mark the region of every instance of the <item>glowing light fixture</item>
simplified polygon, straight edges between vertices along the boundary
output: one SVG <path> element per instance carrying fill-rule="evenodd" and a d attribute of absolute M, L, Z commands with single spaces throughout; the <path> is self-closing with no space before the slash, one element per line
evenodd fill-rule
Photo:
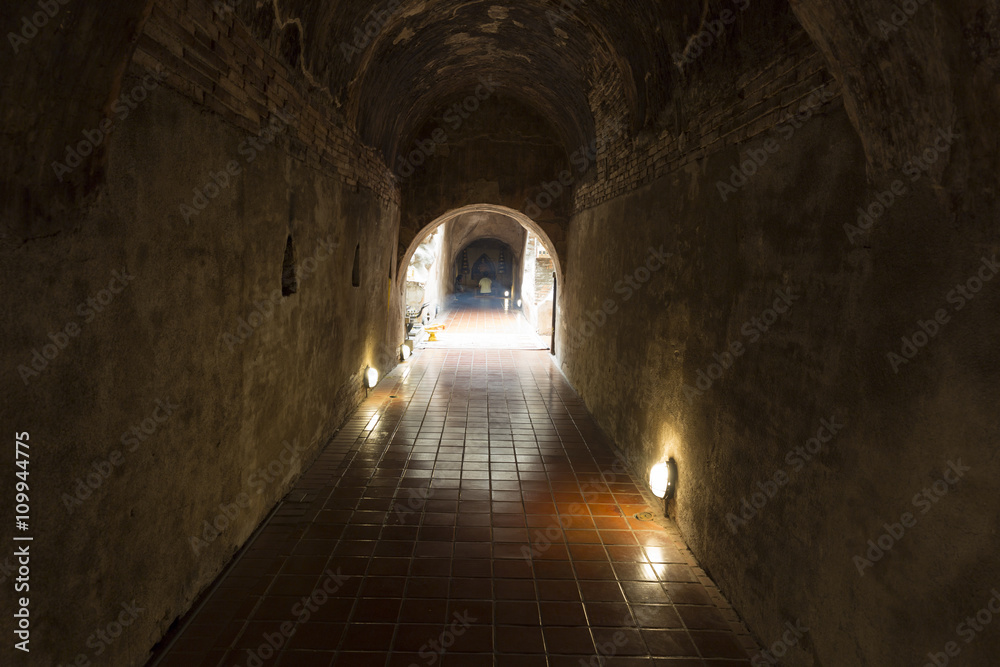
<path fill-rule="evenodd" d="M 677 473 L 677 468 L 676 463 L 672 457 L 666 461 L 656 464 L 651 468 L 649 483 L 653 494 L 660 498 L 672 498 L 675 492 Z"/>
<path fill-rule="evenodd" d="M 523 300 L 519 299 L 517 301 L 517 307 L 520 308 L 522 307 L 522 301 Z"/>
<path fill-rule="evenodd" d="M 401 357 L 403 361 L 407 361 L 411 355 L 411 351 L 409 346 L 403 343 L 400 348 Z"/>
<path fill-rule="evenodd" d="M 367 388 L 373 388 L 378 384 L 379 374 L 376 368 L 368 367 L 365 374 L 366 384 Z"/>
<path fill-rule="evenodd" d="M 504 295 L 505 297 L 509 297 L 510 295 L 510 294 L 509 290 L 505 290 Z"/>

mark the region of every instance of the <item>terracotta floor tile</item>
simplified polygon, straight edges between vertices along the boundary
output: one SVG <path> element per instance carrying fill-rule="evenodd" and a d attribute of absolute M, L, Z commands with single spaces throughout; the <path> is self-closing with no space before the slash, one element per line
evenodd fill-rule
<path fill-rule="evenodd" d="M 698 655 L 697 650 L 691 638 L 686 632 L 671 630 L 642 630 L 641 634 L 651 655 L 666 657 L 694 657 Z"/>
<path fill-rule="evenodd" d="M 384 664 L 387 659 L 388 653 L 384 651 L 371 651 L 367 652 L 353 651 L 340 651 L 335 657 L 332 665 L 339 667 L 370 667 Z"/>
<path fill-rule="evenodd" d="M 674 583 L 668 583 L 664 585 L 671 601 L 675 604 L 708 605 L 713 605 L 713 603 L 702 585 L 698 584 Z"/>
<path fill-rule="evenodd" d="M 621 581 L 621 587 L 626 597 L 630 602 L 644 604 L 665 604 L 671 602 L 663 588 L 659 583 L 650 582 L 628 581 Z"/>
<path fill-rule="evenodd" d="M 670 605 L 658 605 L 632 604 L 631 609 L 634 617 L 639 627 L 654 629 L 679 629 L 684 627 L 676 609 Z"/>
<path fill-rule="evenodd" d="M 347 626 L 341 623 L 324 623 L 314 622 L 302 624 L 296 627 L 294 635 L 289 638 L 286 646 L 286 650 L 319 651 L 328 651 L 332 655 L 337 648 Z"/>
<path fill-rule="evenodd" d="M 571 601 L 580 600 L 580 592 L 576 581 L 553 580 L 537 580 L 538 594 L 539 600 L 556 601 Z"/>
<path fill-rule="evenodd" d="M 389 646 L 395 630 L 395 624 L 352 624 L 344 636 L 341 649 L 351 651 L 357 650 L 380 651 Z"/>
<path fill-rule="evenodd" d="M 540 625 L 538 603 L 534 601 L 497 600 L 495 610 L 495 620 L 497 624 L 507 625 L 528 626 Z"/>
<path fill-rule="evenodd" d="M 510 579 L 506 580 L 496 580 L 494 586 L 495 596 L 497 600 L 532 600 L 536 599 L 536 593 L 534 581 L 527 579 Z"/>
<path fill-rule="evenodd" d="M 636 623 L 628 605 L 623 602 L 585 602 L 585 607 L 590 627 L 600 627 L 621 628 L 634 627 Z"/>
<path fill-rule="evenodd" d="M 702 656 L 706 658 L 741 658 L 746 656 L 739 642 L 731 632 L 690 630 L 690 635 Z"/>
<path fill-rule="evenodd" d="M 691 630 L 712 630 L 729 631 L 731 627 L 729 623 L 716 608 L 708 606 L 699 606 L 677 605 L 675 609 L 683 621 L 685 626 Z"/>
<path fill-rule="evenodd" d="M 282 667 L 329 667 L 336 652 L 330 651 L 304 650 L 288 650 L 283 653 L 279 662 L 274 663 Z"/>
<path fill-rule="evenodd" d="M 541 627 L 508 626 L 496 626 L 496 653 L 544 654 L 544 646 Z"/>
<path fill-rule="evenodd" d="M 546 644 L 546 649 L 549 654 L 561 654 L 590 655 L 594 653 L 594 644 L 589 629 L 585 628 L 544 627 L 543 632 Z"/>
<path fill-rule="evenodd" d="M 468 600 L 454 599 L 449 601 L 448 612 L 448 618 L 454 619 L 460 618 L 474 625 L 492 625 L 494 616 L 494 602 L 487 600 Z"/>
<path fill-rule="evenodd" d="M 400 623 L 431 623 L 442 622 L 447 615 L 448 600 L 443 599 L 404 599 L 401 604 L 398 619 Z"/>
<path fill-rule="evenodd" d="M 540 601 L 540 607 L 542 626 L 587 626 L 587 618 L 583 604 L 579 602 L 558 602 Z"/>
<path fill-rule="evenodd" d="M 429 642 L 439 637 L 445 630 L 446 625 L 442 623 L 436 624 L 414 624 L 406 623 L 398 625 L 392 644 L 393 651 L 412 652 L 416 653 L 428 647 Z"/>
<path fill-rule="evenodd" d="M 647 655 L 646 647 L 639 630 L 627 628 L 594 628 L 592 631 L 595 644 L 599 653 L 610 657 Z"/>
<path fill-rule="evenodd" d="M 364 598 L 357 600 L 351 616 L 351 623 L 396 623 L 402 603 L 402 599 L 384 598 Z"/>

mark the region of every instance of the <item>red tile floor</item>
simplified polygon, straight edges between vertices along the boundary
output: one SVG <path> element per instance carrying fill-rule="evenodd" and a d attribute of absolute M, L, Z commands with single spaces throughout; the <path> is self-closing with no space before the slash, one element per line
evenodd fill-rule
<path fill-rule="evenodd" d="M 544 351 L 488 350 L 424 350 L 388 374 L 341 430 L 151 662 L 160 666 L 312 666 L 571 667 L 592 666 L 747 667 L 754 644 L 736 615 L 696 563 L 669 521 L 639 521 L 633 515 L 651 509 L 633 478 L 615 471 L 616 458 L 571 387 Z"/>

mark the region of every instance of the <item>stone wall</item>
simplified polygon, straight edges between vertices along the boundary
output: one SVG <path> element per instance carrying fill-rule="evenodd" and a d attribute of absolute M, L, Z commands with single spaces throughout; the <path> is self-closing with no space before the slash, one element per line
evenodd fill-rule
<path fill-rule="evenodd" d="M 139 38 L 135 60 L 136 64 L 153 69 L 161 67 L 167 71 L 166 84 L 230 123 L 251 133 L 259 132 L 264 122 L 277 110 L 296 119 L 289 137 L 288 153 L 303 164 L 334 174 L 352 188 L 360 184 L 385 201 L 399 203 L 399 192 L 394 180 L 377 151 L 364 145 L 335 109 L 328 93 L 314 84 L 301 63 L 301 46 L 288 50 L 287 44 L 301 44 L 300 28 L 295 22 L 279 27 L 272 11 L 265 14 L 261 24 L 250 28 L 232 12 L 215 12 L 208 1 L 182 2 L 157 0 Z"/>
<path fill-rule="evenodd" d="M 544 247 L 536 235 L 528 234 L 525 246 L 525 264 L 523 272 L 522 310 L 527 321 L 535 327 L 536 332 L 542 335 L 550 335 L 552 330 L 552 311 L 553 261 L 549 255 L 538 256 L 540 251 L 544 251 Z"/>
<path fill-rule="evenodd" d="M 798 31 L 777 49 L 744 71 L 711 72 L 725 81 L 702 82 L 677 91 L 673 104 L 676 118 L 669 126 L 643 132 L 637 136 L 627 131 L 627 124 L 620 119 L 617 125 L 608 120 L 604 133 L 597 136 L 602 149 L 595 165 L 574 191 L 574 210 L 579 211 L 629 192 L 727 148 L 741 145 L 757 136 L 767 133 L 803 108 L 816 107 L 839 93 L 839 86 L 827 70 L 824 59 L 804 32 Z"/>

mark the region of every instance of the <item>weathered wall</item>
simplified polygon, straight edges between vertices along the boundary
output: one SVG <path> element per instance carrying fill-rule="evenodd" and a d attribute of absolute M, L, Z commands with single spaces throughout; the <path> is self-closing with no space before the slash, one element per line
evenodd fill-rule
<path fill-rule="evenodd" d="M 997 195 L 977 182 L 985 173 L 995 180 L 996 139 L 982 133 L 985 109 L 998 80 L 988 61 L 951 48 L 948 53 L 950 71 L 968 72 L 983 90 L 959 100 L 969 118 L 940 118 L 939 132 L 889 167 L 871 167 L 868 142 L 836 96 L 796 126 L 782 121 L 783 110 L 800 106 L 811 81 L 828 82 L 807 41 L 793 37 L 773 64 L 751 51 L 723 51 L 725 68 L 700 61 L 677 99 L 681 128 L 624 144 L 607 158 L 607 170 L 576 193 L 578 211 L 571 221 L 557 350 L 568 378 L 641 475 L 666 455 L 678 459 L 679 494 L 668 506 L 694 552 L 766 647 L 781 639 L 786 621 L 810 628 L 781 661 L 789 665 L 837 666 L 923 664 L 931 654 L 957 649 L 963 664 L 989 664 L 1000 652 L 1000 633 L 966 624 L 1000 589 L 995 563 L 1000 508 L 992 481 L 998 474 L 997 392 L 1000 357 L 990 334 L 999 326 L 1000 280 L 992 266 L 999 251 Z M 719 193 L 752 152 L 768 157 L 743 184 Z M 714 108 L 705 91 L 732 77 L 738 81 L 725 106 Z M 927 152 L 927 172 L 906 163 L 953 127 L 958 136 Z M 859 207 L 876 214 L 867 232 L 844 225 L 858 225 Z M 937 332 L 919 349 L 904 348 L 902 336 L 924 343 L 920 328 Z M 990 280 L 969 300 L 955 288 L 976 289 L 978 272 Z M 670 255 L 661 269 L 648 250 L 661 248 Z M 880 538 L 888 553 L 868 552 L 888 528 L 898 534 Z M 933 502 L 915 497 L 938 483 Z M 894 367 L 887 353 L 914 355 Z M 969 467 L 957 478 L 949 462 Z M 735 342 L 740 356 L 726 356 Z M 880 195 L 889 211 L 879 214 Z M 955 33 L 948 44 L 964 44 Z"/>
<path fill-rule="evenodd" d="M 17 663 L 47 666 L 74 661 L 81 654 L 95 664 L 140 665 L 170 625 L 211 581 L 363 396 L 362 373 L 369 363 L 386 372 L 395 362 L 396 335 L 386 333 L 401 304 L 388 298 L 399 212 L 388 172 L 378 159 L 340 130 L 325 103 L 294 68 L 262 49 L 240 26 L 218 22 L 204 7 L 198 23 L 169 17 L 172 4 L 156 5 L 121 91 L 133 91 L 148 68 L 160 63 L 169 74 L 104 138 L 102 176 L 93 186 L 88 208 L 76 208 L 57 234 L 40 235 L 45 223 L 11 225 L 0 249 L 3 302 L 4 429 L 31 433 L 32 650 Z M 281 297 L 283 255 L 288 234 L 292 234 L 299 277 L 296 293 Z M 95 635 L 132 603 L 143 610 L 108 647 Z M 279 111 L 293 118 L 290 125 L 258 138 L 261 129 Z M 54 173 L 38 176 L 37 191 L 59 191 Z M 352 266 L 356 247 L 360 248 L 360 287 L 352 287 Z M 7 543 L 13 522 L 9 502 L 1 512 Z M 13 610 L 12 587 L 4 584 L 0 605 Z M 20 210 L 41 210 L 50 203 L 40 195 Z M 0 663 L 12 664 L 10 640 L 0 649 Z M 5 636 L 13 637 L 9 613 L 2 624 Z M 93 127 L 96 123 L 75 125 L 74 135 Z"/>
<path fill-rule="evenodd" d="M 522 310 L 526 319 L 540 335 L 550 335 L 552 330 L 552 309 L 553 263 L 551 257 L 547 255 L 539 257 L 538 252 L 544 248 L 536 236 L 529 234 L 525 243 L 525 257 L 523 273 L 523 287 L 519 295 L 522 299 Z"/>

